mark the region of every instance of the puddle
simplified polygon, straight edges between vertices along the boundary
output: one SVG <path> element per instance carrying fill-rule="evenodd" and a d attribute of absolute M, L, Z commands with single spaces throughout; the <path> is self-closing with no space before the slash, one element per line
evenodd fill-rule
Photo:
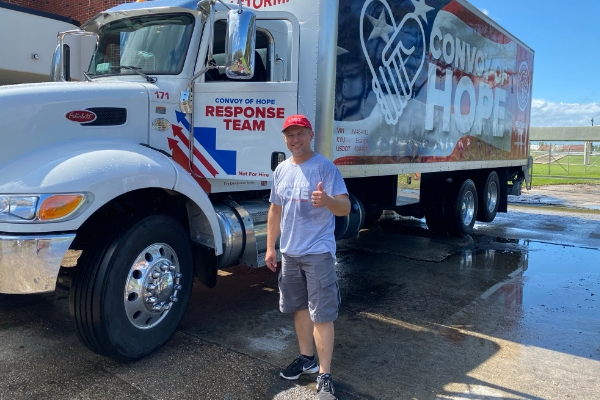
<path fill-rule="evenodd" d="M 342 315 L 354 322 L 363 320 L 361 316 L 369 315 L 368 321 L 384 336 L 396 337 L 397 330 L 419 334 L 413 327 L 426 327 L 428 333 L 438 335 L 447 343 L 461 342 L 454 332 L 444 335 L 439 326 L 464 327 L 469 337 L 483 337 L 501 344 L 510 342 L 519 349 L 532 346 L 594 360 L 600 360 L 600 254 L 597 239 L 585 242 L 589 247 L 555 244 L 539 240 L 515 239 L 482 235 L 471 235 L 468 240 L 459 241 L 448 238 L 439 241 L 435 238 L 392 235 L 370 232 L 361 235 L 361 241 L 345 242 L 338 250 L 337 268 L 342 298 Z M 553 221 L 546 221 L 546 229 L 553 228 Z M 575 230 L 586 231 L 580 222 Z"/>
<path fill-rule="evenodd" d="M 455 323 L 471 323 L 494 335 L 515 340 L 522 344 L 531 345 L 593 359 L 600 359 L 600 350 L 598 339 L 600 332 L 600 250 L 521 240 L 514 240 L 509 243 L 513 247 L 508 250 L 483 249 L 474 251 L 468 250 L 459 252 L 446 261 L 457 266 L 461 275 L 477 272 L 490 281 L 497 279 L 506 274 L 505 278 L 481 293 L 467 319 L 465 312 L 457 313 Z"/>
<path fill-rule="evenodd" d="M 547 282 L 562 282 L 589 281 L 597 285 L 600 292 L 600 250 L 593 248 L 588 248 L 546 243 L 524 240 L 497 238 L 486 242 L 482 237 L 473 237 L 479 246 L 492 247 L 497 242 L 501 248 L 471 249 L 463 250 L 449 257 L 445 262 L 457 265 L 461 274 L 471 271 L 488 271 L 492 275 L 506 273 L 507 278 L 522 277 L 525 284 L 542 279 Z M 600 297 L 600 293 L 593 294 Z"/>
<path fill-rule="evenodd" d="M 553 274 L 572 274 L 577 273 L 600 274 L 600 251 L 596 249 L 582 248 L 578 247 L 534 242 L 530 242 L 527 244 L 530 255 L 530 265 L 528 269 L 531 275 L 538 273 Z"/>

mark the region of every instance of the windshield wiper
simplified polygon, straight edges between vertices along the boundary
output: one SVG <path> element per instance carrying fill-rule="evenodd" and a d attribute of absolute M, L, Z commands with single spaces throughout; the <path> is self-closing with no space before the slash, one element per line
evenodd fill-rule
<path fill-rule="evenodd" d="M 145 78 L 148 82 L 153 83 L 157 81 L 157 77 L 151 77 L 139 71 L 141 69 L 140 67 L 126 66 L 121 65 L 119 66 L 110 66 L 111 69 L 125 69 L 130 70 L 139 75 Z"/>

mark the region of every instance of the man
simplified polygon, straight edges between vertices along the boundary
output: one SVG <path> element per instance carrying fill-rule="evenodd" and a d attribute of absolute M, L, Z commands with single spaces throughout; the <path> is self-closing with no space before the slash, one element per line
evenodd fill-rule
<path fill-rule="evenodd" d="M 334 265 L 335 247 L 335 216 L 344 216 L 349 214 L 351 206 L 345 184 L 337 167 L 329 160 L 313 151 L 310 145 L 314 135 L 310 121 L 304 115 L 292 115 L 285 120 L 282 130 L 285 142 L 292 157 L 280 164 L 274 172 L 270 200 L 271 204 L 268 216 L 268 230 L 266 260 L 267 267 L 275 272 L 277 266 L 276 241 L 281 233 L 280 250 L 282 254 L 282 268 L 278 278 L 280 295 L 280 312 L 293 313 L 300 354 L 286 369 L 281 371 L 280 376 L 286 379 L 298 379 L 300 375 L 319 372 L 317 379 L 317 389 L 320 400 L 336 399 L 330 369 L 334 343 L 334 321 L 337 317 L 340 300 L 339 289 Z M 313 351 L 313 338 L 317 351 L 318 363 Z"/>

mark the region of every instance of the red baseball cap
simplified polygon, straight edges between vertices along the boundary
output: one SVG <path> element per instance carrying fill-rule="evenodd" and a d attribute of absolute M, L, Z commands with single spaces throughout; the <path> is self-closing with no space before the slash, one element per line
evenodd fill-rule
<path fill-rule="evenodd" d="M 308 128 L 312 131 L 312 126 L 310 122 L 306 116 L 298 114 L 294 115 L 288 116 L 284 123 L 282 130 L 282 132 L 286 130 L 288 127 L 293 126 L 300 126 Z"/>

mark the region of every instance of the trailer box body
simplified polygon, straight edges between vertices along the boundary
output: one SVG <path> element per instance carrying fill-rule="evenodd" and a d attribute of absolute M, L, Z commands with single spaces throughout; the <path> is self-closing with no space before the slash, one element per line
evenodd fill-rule
<path fill-rule="evenodd" d="M 302 27 L 299 60 L 298 110 L 316 120 L 315 149 L 336 163 L 345 177 L 354 177 L 527 165 L 534 53 L 529 47 L 465 0 L 380 0 L 322 1 L 318 2 L 249 0 L 243 3 L 260 11 L 286 10 L 295 15 Z"/>
<path fill-rule="evenodd" d="M 377 170 L 378 174 L 438 171 L 450 169 L 485 168 L 527 164 L 533 61 L 533 53 L 530 49 L 465 1 L 410 1 L 374 0 L 341 3 L 338 20 L 338 46 L 340 53 L 337 58 L 336 78 L 335 119 L 332 140 L 332 159 L 348 176 L 364 173 L 364 169 Z"/>

